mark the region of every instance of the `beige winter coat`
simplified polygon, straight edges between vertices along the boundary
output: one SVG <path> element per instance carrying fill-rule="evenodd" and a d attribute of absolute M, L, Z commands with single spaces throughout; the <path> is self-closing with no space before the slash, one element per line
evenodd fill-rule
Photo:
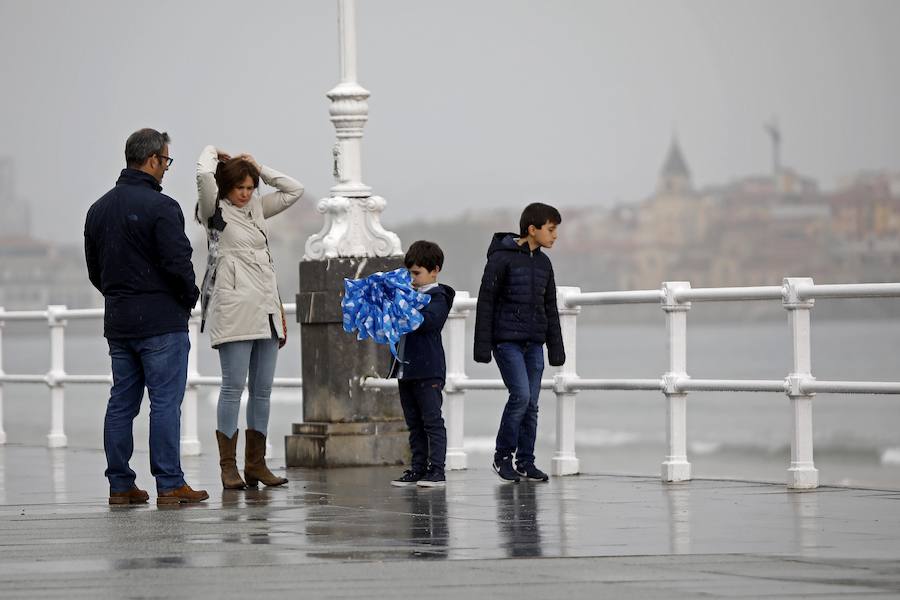
<path fill-rule="evenodd" d="M 281 308 L 273 262 L 266 240 L 268 233 L 266 220 L 293 205 L 303 194 L 304 188 L 299 182 L 266 166 L 261 166 L 261 181 L 277 190 L 262 197 L 257 191 L 243 208 L 237 208 L 225 197 L 219 201 L 226 227 L 220 234 L 216 277 L 207 312 L 207 325 L 213 348 L 227 342 L 267 338 L 271 336 L 270 318 L 279 337 L 283 339 Z M 206 228 L 208 218 L 214 213 L 218 191 L 214 176 L 218 160 L 215 147 L 207 146 L 200 155 L 197 166 L 197 178 L 200 220 Z"/>

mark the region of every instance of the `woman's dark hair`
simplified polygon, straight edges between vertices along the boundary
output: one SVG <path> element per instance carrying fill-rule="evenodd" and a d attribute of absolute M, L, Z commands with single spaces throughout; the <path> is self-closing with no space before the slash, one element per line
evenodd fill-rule
<path fill-rule="evenodd" d="M 215 174 L 215 179 L 218 189 L 218 198 L 224 198 L 248 176 L 252 179 L 254 188 L 259 187 L 259 182 L 260 174 L 257 168 L 251 163 L 241 158 L 232 158 L 227 161 L 218 163 Z"/>
<path fill-rule="evenodd" d="M 520 218 L 520 236 L 523 238 L 528 235 L 528 227 L 533 224 L 538 230 L 548 223 L 559 225 L 561 222 L 561 215 L 557 209 L 549 205 L 541 203 L 531 203 L 523 211 Z"/>
<path fill-rule="evenodd" d="M 251 177 L 255 189 L 259 184 L 260 173 L 253 164 L 241 158 L 233 158 L 224 162 L 219 162 L 214 175 L 218 190 L 218 195 L 217 200 L 226 197 L 229 192 L 243 182 L 247 176 Z M 202 224 L 199 214 L 199 200 L 195 206 L 194 216 L 196 221 Z"/>
<path fill-rule="evenodd" d="M 408 268 L 417 265 L 431 272 L 438 268 L 442 268 L 444 261 L 444 255 L 440 247 L 434 242 L 420 240 L 411 244 L 404 258 L 404 265 Z"/>

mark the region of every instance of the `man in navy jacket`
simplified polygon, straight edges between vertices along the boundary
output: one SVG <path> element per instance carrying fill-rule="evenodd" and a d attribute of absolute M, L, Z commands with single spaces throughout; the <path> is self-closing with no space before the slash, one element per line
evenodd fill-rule
<path fill-rule="evenodd" d="M 158 504 L 204 501 L 209 496 L 204 490 L 193 490 L 185 483 L 180 463 L 180 416 L 187 374 L 187 358 L 190 346 L 187 323 L 199 294 L 191 261 L 192 249 L 184 231 L 184 216 L 177 201 L 161 193 L 161 181 L 172 160 L 169 156 L 169 135 L 150 129 L 142 129 L 129 136 L 125 149 L 126 166 L 114 187 L 90 207 L 85 222 L 85 254 L 90 281 L 103 294 L 105 302 L 104 335 L 108 341 L 112 364 L 113 382 L 104 424 L 104 445 L 108 465 L 105 474 L 110 484 L 110 504 L 145 503 L 150 496 L 135 485 L 136 474 L 128 465 L 133 452 L 133 420 L 137 416 L 146 386 L 150 400 L 150 462 L 158 493 Z"/>
<path fill-rule="evenodd" d="M 412 459 L 410 469 L 391 483 L 396 486 L 417 485 L 421 487 L 436 487 L 445 485 L 445 464 L 447 437 L 441 410 L 443 389 L 446 377 L 446 365 L 441 334 L 456 293 L 451 287 L 436 282 L 444 260 L 443 252 L 436 243 L 418 240 L 410 246 L 404 258 L 405 265 L 410 271 L 413 285 L 418 291 L 432 296 L 429 302 L 421 311 L 424 320 L 418 328 L 402 337 L 398 349 L 399 359 L 393 363 L 390 377 L 397 377 L 401 403 L 408 429 Z"/>

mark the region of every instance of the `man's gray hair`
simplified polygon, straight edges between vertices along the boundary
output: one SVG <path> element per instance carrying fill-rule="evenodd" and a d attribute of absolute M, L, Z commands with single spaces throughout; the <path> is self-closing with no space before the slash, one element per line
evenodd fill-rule
<path fill-rule="evenodd" d="M 170 142 L 170 136 L 165 132 L 161 133 L 151 128 L 145 128 L 137 131 L 130 135 L 126 142 L 125 151 L 126 165 L 133 168 L 142 166 L 152 155 L 159 155 L 163 152 L 165 145 Z"/>

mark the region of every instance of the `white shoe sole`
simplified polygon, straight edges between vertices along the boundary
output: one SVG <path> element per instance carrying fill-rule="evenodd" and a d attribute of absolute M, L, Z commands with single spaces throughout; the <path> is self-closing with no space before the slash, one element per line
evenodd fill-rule
<path fill-rule="evenodd" d="M 421 481 L 416 483 L 417 487 L 429 488 L 440 487 L 445 487 L 447 482 L 443 481 L 436 482 L 428 481 Z"/>

